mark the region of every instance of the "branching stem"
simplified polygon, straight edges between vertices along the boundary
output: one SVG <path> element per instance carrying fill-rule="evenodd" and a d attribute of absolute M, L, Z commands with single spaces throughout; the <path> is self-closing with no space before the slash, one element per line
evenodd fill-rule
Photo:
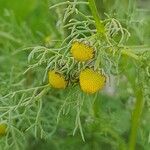
<path fill-rule="evenodd" d="M 93 16 L 95 21 L 96 26 L 98 34 L 102 36 L 105 34 L 105 28 L 102 22 L 102 20 L 101 20 L 97 10 L 97 8 L 94 0 L 87 0 L 89 1 L 89 5 Z"/>

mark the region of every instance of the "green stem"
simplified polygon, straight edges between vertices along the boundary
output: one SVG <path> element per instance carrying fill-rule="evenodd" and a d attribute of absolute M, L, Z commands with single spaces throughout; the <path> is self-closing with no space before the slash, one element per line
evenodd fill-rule
<path fill-rule="evenodd" d="M 139 125 L 141 113 L 142 113 L 143 103 L 143 94 L 141 89 L 139 86 L 139 88 L 136 92 L 135 90 L 136 94 L 135 92 L 136 96 L 136 101 L 135 108 L 133 112 L 132 121 L 131 132 L 129 140 L 129 150 L 135 150 L 136 141 L 137 133 Z"/>
<path fill-rule="evenodd" d="M 136 145 L 136 141 L 138 129 L 140 121 L 140 119 L 143 107 L 144 102 L 143 95 L 142 86 L 139 82 L 139 85 L 136 85 L 132 78 L 131 78 L 128 76 L 127 76 L 131 84 L 135 94 L 136 100 L 135 109 L 134 107 L 132 118 L 131 127 L 131 131 L 129 139 L 129 150 L 135 150 Z"/>
<path fill-rule="evenodd" d="M 105 33 L 105 29 L 103 24 L 98 13 L 96 5 L 94 0 L 88 0 L 91 11 L 94 18 L 97 30 L 98 34 L 103 36 Z"/>
<path fill-rule="evenodd" d="M 122 54 L 132 58 L 138 61 L 139 59 L 140 61 L 140 57 L 131 51 L 131 50 L 124 49 L 122 50 L 121 51 Z"/>
<path fill-rule="evenodd" d="M 97 8 L 98 11 L 102 19 L 106 16 L 104 16 L 105 9 L 104 0 L 95 0 L 95 1 Z"/>
<path fill-rule="evenodd" d="M 94 97 L 93 104 L 92 108 L 93 106 L 93 113 L 94 117 L 99 118 L 97 117 L 101 117 L 99 116 L 100 114 L 100 99 L 98 99 L 98 93 L 96 93 Z"/>

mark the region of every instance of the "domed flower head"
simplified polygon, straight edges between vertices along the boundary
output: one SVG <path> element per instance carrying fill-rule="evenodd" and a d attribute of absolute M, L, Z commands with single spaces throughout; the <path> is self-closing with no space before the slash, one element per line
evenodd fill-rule
<path fill-rule="evenodd" d="M 66 87 L 68 82 L 66 81 L 64 76 L 62 75 L 64 74 L 59 73 L 54 70 L 50 71 L 49 71 L 48 75 L 49 79 L 49 83 L 52 87 L 60 89 L 65 89 Z"/>
<path fill-rule="evenodd" d="M 86 61 L 92 59 L 94 56 L 94 48 L 93 47 L 89 45 L 84 42 L 75 41 L 75 43 L 74 41 L 71 48 L 71 52 L 74 58 L 78 61 Z"/>
<path fill-rule="evenodd" d="M 79 76 L 80 86 L 83 91 L 87 93 L 92 94 L 100 90 L 105 86 L 106 78 L 105 76 L 98 72 L 93 70 L 94 69 L 86 68 L 85 70 L 81 71 Z"/>
<path fill-rule="evenodd" d="M 3 123 L 0 123 L 0 136 L 4 136 L 6 134 L 7 130 L 7 125 Z"/>

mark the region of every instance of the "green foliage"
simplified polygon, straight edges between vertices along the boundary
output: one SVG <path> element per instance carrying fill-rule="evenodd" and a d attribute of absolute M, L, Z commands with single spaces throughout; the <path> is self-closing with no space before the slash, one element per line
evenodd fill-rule
<path fill-rule="evenodd" d="M 42 1 L 38 0 L 14 0 L 11 2 L 8 0 L 1 0 L 0 5 L 0 43 L 0 122 L 5 122 L 8 126 L 6 136 L 0 137 L 0 149 L 28 150 L 37 149 L 43 150 L 47 149 L 58 150 L 74 149 L 89 150 L 150 150 L 150 118 L 149 114 L 150 108 L 150 60 L 150 44 L 149 37 L 150 33 L 149 26 L 150 21 L 149 16 L 149 9 L 140 3 L 136 3 L 130 0 L 128 1 L 124 0 L 112 2 L 107 0 L 96 1 L 96 8 L 93 0 L 85 1 L 67 1 L 53 0 L 49 2 L 46 0 Z M 58 69 L 64 73 L 66 77 L 72 80 L 78 78 L 78 72 L 89 65 L 104 72 L 107 76 L 107 85 L 104 90 L 93 95 L 83 93 L 77 83 L 69 84 L 68 88 L 64 90 L 58 90 L 54 89 L 48 85 L 47 72 L 51 69 Z M 95 58 L 91 62 L 81 63 L 76 62 L 70 53 L 71 42 L 77 39 L 83 40 L 91 43 L 96 50 Z"/>

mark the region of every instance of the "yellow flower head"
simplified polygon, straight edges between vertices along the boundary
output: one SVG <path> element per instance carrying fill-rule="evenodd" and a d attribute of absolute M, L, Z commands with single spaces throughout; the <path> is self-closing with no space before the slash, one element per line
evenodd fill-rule
<path fill-rule="evenodd" d="M 71 50 L 71 52 L 74 58 L 79 61 L 86 61 L 92 59 L 94 56 L 94 48 L 93 47 L 88 45 L 89 44 L 85 44 L 84 42 L 75 41 L 72 45 Z"/>
<path fill-rule="evenodd" d="M 82 71 L 81 72 L 79 76 L 80 84 L 80 86 L 83 91 L 87 93 L 92 94 L 100 90 L 104 87 L 106 79 L 106 77 L 100 73 L 95 71 L 92 69 L 86 68 L 88 69 L 86 69 Z"/>
<path fill-rule="evenodd" d="M 0 126 L 0 136 L 4 136 L 6 133 L 7 129 L 7 125 L 3 123 L 1 123 Z"/>
<path fill-rule="evenodd" d="M 65 89 L 67 85 L 67 81 L 66 81 L 64 76 L 61 74 L 53 70 L 51 72 L 50 70 L 48 74 L 49 78 L 49 83 L 52 87 L 60 89 Z"/>

